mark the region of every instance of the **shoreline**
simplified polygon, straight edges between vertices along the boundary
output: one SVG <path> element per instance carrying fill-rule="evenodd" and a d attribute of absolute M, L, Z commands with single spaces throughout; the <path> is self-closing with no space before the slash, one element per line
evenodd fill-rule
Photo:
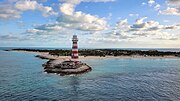
<path fill-rule="evenodd" d="M 41 65 L 44 67 L 44 72 L 49 73 L 55 73 L 60 75 L 61 76 L 74 74 L 75 75 L 86 73 L 92 70 L 92 69 L 88 64 L 84 63 L 83 64 L 83 60 L 100 59 L 120 59 L 118 58 L 127 59 L 139 58 L 160 59 L 165 59 L 169 58 L 176 59 L 180 59 L 180 57 L 172 56 L 171 55 L 165 56 L 141 56 L 137 55 L 125 56 L 102 56 L 104 57 L 98 56 L 79 56 L 78 63 L 74 62 L 75 61 L 71 59 L 71 56 L 62 56 L 52 55 L 48 53 L 50 52 L 38 52 L 34 51 L 18 50 L 12 50 L 10 51 L 19 52 L 24 52 L 36 54 L 35 57 L 42 59 L 44 59 L 49 60 Z"/>
<path fill-rule="evenodd" d="M 35 57 L 42 59 L 44 59 L 49 60 L 41 65 L 44 67 L 44 72 L 49 73 L 55 73 L 60 75 L 61 76 L 74 74 L 74 75 L 86 73 L 92 70 L 92 68 L 88 65 L 86 63 L 82 63 L 80 60 L 80 63 L 76 64 L 75 63 L 75 62 L 72 61 L 70 56 L 59 56 L 61 57 L 51 55 L 47 52 L 39 52 L 23 51 L 14 51 L 17 52 L 27 52 L 35 54 L 38 54 Z M 67 66 L 64 66 L 63 62 L 64 64 L 64 62 L 69 62 L 69 63 L 65 65 Z M 73 64 L 73 63 L 75 64 L 72 66 L 70 66 L 72 64 Z M 67 68 L 62 68 L 65 67 L 66 67 Z M 69 69 L 69 65 L 70 67 Z"/>
<path fill-rule="evenodd" d="M 131 56 L 107 56 L 103 57 L 97 56 L 79 56 L 79 60 L 83 60 L 94 59 L 105 59 L 120 58 L 153 58 L 157 59 L 155 58 L 159 59 L 157 58 L 161 59 L 166 58 L 171 58 L 180 59 L 180 57 L 174 56 L 145 56 L 137 55 L 133 55 Z M 43 59 L 43 58 L 46 59 L 52 59 L 62 61 L 60 60 L 66 61 L 64 60 L 69 60 L 72 58 L 69 56 L 59 56 L 51 55 L 47 52 L 37 52 L 29 51 L 17 50 L 13 50 L 11 51 L 18 52 L 27 52 L 35 54 L 37 54 L 37 57 L 39 57 Z"/>

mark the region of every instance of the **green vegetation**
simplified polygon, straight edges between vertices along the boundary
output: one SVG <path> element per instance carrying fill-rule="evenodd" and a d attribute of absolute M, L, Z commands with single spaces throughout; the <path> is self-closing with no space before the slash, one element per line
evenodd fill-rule
<path fill-rule="evenodd" d="M 180 57 L 180 52 L 165 52 L 154 50 L 145 51 L 137 50 L 120 50 L 116 49 L 118 50 L 112 49 L 80 49 L 79 51 L 79 55 L 82 56 L 99 56 L 103 57 L 108 56 L 130 56 L 134 55 L 145 56 L 175 56 Z M 22 51 L 38 52 L 50 52 L 48 53 L 52 55 L 63 56 L 71 56 L 71 50 L 67 50 L 59 49 L 61 50 L 55 49 L 57 50 L 48 50 L 32 49 L 13 49 L 11 50 Z"/>

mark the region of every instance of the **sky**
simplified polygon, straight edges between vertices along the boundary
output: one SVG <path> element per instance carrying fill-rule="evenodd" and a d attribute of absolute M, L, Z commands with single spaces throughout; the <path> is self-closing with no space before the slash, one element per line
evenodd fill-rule
<path fill-rule="evenodd" d="M 49 47 L 70 48 L 72 45 L 72 37 L 75 33 L 79 39 L 78 44 L 80 48 L 180 48 L 180 0 L 0 0 L 0 47 Z"/>

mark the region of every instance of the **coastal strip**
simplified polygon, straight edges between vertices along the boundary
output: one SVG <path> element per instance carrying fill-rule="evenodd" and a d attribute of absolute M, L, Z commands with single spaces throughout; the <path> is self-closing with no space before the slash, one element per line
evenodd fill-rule
<path fill-rule="evenodd" d="M 100 59 L 117 58 L 180 58 L 180 52 L 169 52 L 171 51 L 165 52 L 154 50 L 143 51 L 139 50 L 122 50 L 104 49 L 82 49 L 80 50 L 79 51 L 79 60 L 94 59 Z M 53 50 L 47 50 L 29 49 L 14 49 L 10 50 L 5 50 L 8 51 L 14 51 L 27 52 L 31 52 L 36 54 L 42 58 L 51 59 L 71 59 L 71 50 L 59 50 L 55 49 Z"/>

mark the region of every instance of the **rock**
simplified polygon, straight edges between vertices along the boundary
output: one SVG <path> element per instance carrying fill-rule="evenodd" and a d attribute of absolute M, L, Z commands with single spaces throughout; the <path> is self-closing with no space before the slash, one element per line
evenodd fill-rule
<path fill-rule="evenodd" d="M 46 57 L 41 55 L 37 55 L 34 57 L 37 57 L 41 59 L 50 59 Z"/>
<path fill-rule="evenodd" d="M 44 64 L 43 65 L 43 66 L 45 70 L 45 72 L 50 73 L 56 73 L 62 75 L 78 74 L 80 74 L 88 72 L 92 70 L 92 68 L 86 64 L 84 63 L 80 63 L 82 62 L 75 64 L 71 64 L 75 62 L 71 61 L 64 61 L 60 63 L 56 64 L 56 62 L 53 62 L 57 60 L 50 60 L 48 61 Z"/>

